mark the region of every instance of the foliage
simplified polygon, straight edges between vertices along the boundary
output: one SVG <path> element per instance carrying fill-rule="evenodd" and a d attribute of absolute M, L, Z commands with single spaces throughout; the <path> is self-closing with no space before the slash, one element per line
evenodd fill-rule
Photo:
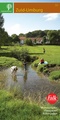
<path fill-rule="evenodd" d="M 46 41 L 46 36 L 44 36 L 43 39 L 43 44 L 45 44 L 47 40 Z"/>
<path fill-rule="evenodd" d="M 0 14 L 0 28 L 2 28 L 4 23 L 4 19 L 1 13 Z"/>
<path fill-rule="evenodd" d="M 38 64 L 37 71 L 39 72 L 43 72 L 44 70 L 44 64 L 40 64 L 39 66 Z"/>
<path fill-rule="evenodd" d="M 15 50 L 12 50 L 10 54 L 12 58 L 13 57 L 17 59 L 20 60 L 20 52 L 18 50 L 14 49 Z"/>
<path fill-rule="evenodd" d="M 28 50 L 29 49 L 23 49 L 23 48 L 19 51 L 16 50 L 16 49 L 13 51 L 11 51 L 11 56 L 16 58 L 21 61 L 26 61 L 30 62 L 31 60 Z"/>
<path fill-rule="evenodd" d="M 20 54 L 20 58 L 22 61 L 26 61 L 30 62 L 31 59 L 29 53 L 28 49 L 21 49 Z"/>
<path fill-rule="evenodd" d="M 38 56 L 31 56 L 31 60 L 32 62 L 38 59 Z"/>
<path fill-rule="evenodd" d="M 14 98 L 13 94 L 10 92 L 5 91 L 7 90 L 0 90 L 0 119 L 3 120 L 26 120 L 24 119 L 29 120 L 45 120 L 43 119 L 48 120 L 54 120 L 52 119 L 57 120 L 59 120 L 60 119 L 60 115 L 44 115 L 42 114 L 43 112 L 42 108 L 40 108 L 42 107 L 34 103 L 30 103 L 20 99 L 15 98 L 17 97 Z M 58 113 L 60 110 L 59 108 Z"/>
<path fill-rule="evenodd" d="M 25 42 L 26 45 L 28 45 L 32 46 L 33 44 L 32 40 L 30 39 L 26 39 Z"/>
<path fill-rule="evenodd" d="M 11 39 L 7 32 L 6 32 L 4 28 L 1 27 L 3 27 L 4 19 L 1 13 L 0 16 L 0 47 L 3 45 L 11 45 Z"/>
<path fill-rule="evenodd" d="M 11 36 L 13 44 L 14 43 L 20 43 L 20 39 L 19 38 L 16 34 L 12 34 Z"/>
<path fill-rule="evenodd" d="M 38 67 L 38 60 L 36 60 L 32 63 L 32 67 Z"/>
<path fill-rule="evenodd" d="M 25 34 L 21 33 L 20 32 L 19 37 L 25 37 Z"/>
<path fill-rule="evenodd" d="M 52 71 L 50 74 L 50 79 L 51 79 L 55 80 L 60 79 L 60 70 L 55 70 L 57 71 Z"/>
<path fill-rule="evenodd" d="M 51 45 L 55 44 L 59 44 L 60 43 L 59 40 L 60 42 L 58 32 L 57 30 L 51 30 L 49 31 L 48 31 L 47 35 Z"/>
<path fill-rule="evenodd" d="M 39 63 L 41 58 L 45 58 L 43 59 L 49 63 L 49 64 L 53 64 L 60 65 L 60 46 L 52 46 L 48 45 L 42 46 L 25 46 L 23 45 L 22 47 L 18 46 L 2 46 L 0 50 L 0 53 L 6 53 L 13 51 L 14 53 L 15 50 L 19 52 L 19 51 L 23 49 L 27 49 L 27 50 L 29 53 L 29 55 L 39 56 L 37 57 L 39 58 L 37 62 Z M 45 48 L 45 52 L 46 51 L 44 55 L 43 52 L 43 48 Z M 1 57 L 1 54 L 0 55 Z"/>
<path fill-rule="evenodd" d="M 0 66 L 3 67 L 9 67 L 13 65 L 22 66 L 22 63 L 16 59 L 15 58 L 7 57 L 0 57 Z"/>
<path fill-rule="evenodd" d="M 27 38 L 35 37 L 35 38 L 39 37 L 43 37 L 43 44 L 47 43 L 48 44 L 55 45 L 59 45 L 60 43 L 60 30 L 43 30 L 45 31 L 39 30 L 35 30 L 37 31 L 28 32 L 26 35 Z"/>
<path fill-rule="evenodd" d="M 42 36 L 46 35 L 44 31 L 40 30 L 34 30 L 36 31 L 28 32 L 26 35 L 26 37 L 44 37 Z"/>
<path fill-rule="evenodd" d="M 0 90 L 0 119 L 3 120 L 13 120 L 11 119 L 16 120 L 26 120 L 24 119 L 29 120 L 40 120 L 42 113 L 42 109 L 37 105 L 33 103 L 34 104 L 31 104 L 21 100 L 21 99 L 14 98 L 12 94 L 13 93 L 10 93 L 4 90 Z"/>

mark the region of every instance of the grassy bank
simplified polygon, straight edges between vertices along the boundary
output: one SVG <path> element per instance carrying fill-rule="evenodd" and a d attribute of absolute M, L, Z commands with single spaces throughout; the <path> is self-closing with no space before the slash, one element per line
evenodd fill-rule
<path fill-rule="evenodd" d="M 24 119 L 29 120 L 39 120 L 41 117 L 42 111 L 40 107 L 34 104 L 33 105 L 19 99 L 14 98 L 12 94 L 3 90 L 3 92 L 1 89 L 0 94 L 0 120 L 26 120 Z"/>
<path fill-rule="evenodd" d="M 22 66 L 22 63 L 15 58 L 7 57 L 0 57 L 0 67 L 9 67 L 13 65 L 20 66 Z"/>
<path fill-rule="evenodd" d="M 18 46 L 7 46 L 9 47 L 3 46 L 1 47 L 0 52 L 0 53 L 2 57 L 3 53 L 10 53 L 12 51 L 18 50 L 19 52 L 22 48 L 26 49 L 24 48 L 28 49 L 28 50 L 31 56 L 32 55 L 37 55 L 39 57 L 38 64 L 41 58 L 44 58 L 45 61 L 48 61 L 49 64 L 55 64 L 60 65 L 60 46 L 50 46 L 46 45 L 48 46 L 20 46 L 22 47 Z M 43 48 L 45 48 L 46 52 L 44 55 L 43 51 Z"/>
<path fill-rule="evenodd" d="M 0 50 L 0 57 L 1 55 L 0 60 L 0 66 L 9 66 L 14 65 L 21 66 L 21 62 L 19 61 L 15 58 L 11 58 L 10 53 L 13 51 L 19 51 L 23 48 L 28 50 L 30 55 L 32 56 L 36 55 L 34 56 L 38 56 L 36 57 L 39 59 L 34 62 L 32 62 L 32 66 L 37 68 L 35 69 L 39 72 L 44 72 L 42 73 L 50 75 L 52 73 L 50 72 L 56 71 L 56 72 L 59 71 L 60 67 L 60 46 L 48 46 L 50 45 L 45 46 L 41 45 L 42 46 L 28 46 L 22 45 L 24 46 L 2 46 Z M 45 58 L 43 59 L 48 62 L 49 66 L 44 65 L 42 66 L 43 65 L 38 66 L 38 62 L 39 63 L 41 58 Z M 44 55 L 43 50 L 43 48 L 45 48 L 45 52 L 46 51 Z M 59 72 L 58 72 L 58 76 L 60 76 Z M 59 78 L 60 80 L 60 77 L 58 77 Z"/>
<path fill-rule="evenodd" d="M 33 65 L 36 69 L 36 70 L 40 72 L 40 71 L 44 73 L 42 74 L 46 74 L 49 73 L 50 79 L 56 79 L 54 78 L 58 79 L 58 75 L 60 78 L 60 69 L 59 71 L 60 65 L 60 46 L 20 46 L 22 47 L 18 46 L 10 46 L 6 47 L 2 46 L 0 50 L 0 66 L 3 67 L 9 67 L 13 65 L 20 66 L 23 64 L 17 59 L 13 57 L 9 57 L 9 56 L 12 50 L 13 51 L 17 50 L 19 51 L 23 48 L 27 48 L 31 56 L 38 56 L 38 60 L 37 60 L 34 62 L 32 62 L 32 67 Z M 13 95 L 13 92 L 10 93 L 4 90 L 0 90 L 0 120 L 51 120 L 55 119 L 53 120 L 58 120 L 60 119 L 60 115 L 43 115 L 43 110 L 41 108 L 41 104 L 38 105 L 38 104 L 30 102 L 25 101 L 27 100 L 22 99 L 19 97 Z M 38 62 L 39 63 L 41 58 L 44 58 L 45 61 L 49 61 L 48 62 L 50 66 L 47 66 L 47 67 L 43 65 L 38 66 Z M 43 47 L 45 48 L 46 52 L 44 55 L 43 51 Z M 47 106 L 49 107 L 48 104 Z M 20 94 L 19 95 L 20 97 Z"/>
<path fill-rule="evenodd" d="M 50 79 L 52 79 L 55 80 L 53 79 L 58 80 L 59 79 L 60 81 L 60 70 L 56 70 L 58 71 L 52 71 L 50 74 Z"/>
<path fill-rule="evenodd" d="M 15 97 L 11 94 L 13 93 L 10 93 L 4 90 L 0 90 L 0 120 L 45 120 L 43 119 L 48 120 L 54 120 L 52 119 L 57 120 L 59 120 L 60 119 L 60 115 L 56 115 L 54 116 L 55 115 L 50 116 L 41 114 L 43 113 L 43 109 L 42 111 L 41 106 L 37 106 L 39 105 L 32 103 L 34 104 L 28 103 L 27 102 L 23 100 L 23 102 L 21 99 L 13 98 Z"/>

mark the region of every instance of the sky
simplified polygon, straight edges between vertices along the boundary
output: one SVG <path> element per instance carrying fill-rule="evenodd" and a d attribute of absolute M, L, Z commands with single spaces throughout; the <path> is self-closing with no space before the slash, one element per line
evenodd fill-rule
<path fill-rule="evenodd" d="M 60 13 L 9 13 L 11 14 L 7 13 L 4 13 L 2 14 L 4 18 L 4 26 L 2 26 L 6 29 L 4 30 L 7 31 L 9 35 L 15 34 L 19 35 L 20 33 L 24 33 L 24 34 L 28 32 L 30 32 L 36 30 L 59 30 L 60 28 Z M 20 2 L 28 2 L 26 1 L 31 2 L 48 2 L 46 1 L 51 2 L 60 2 L 60 0 L 2 0 L 8 2 L 8 1 L 13 2 L 17 2 L 15 1 Z M 0 0 L 1 3 L 3 1 L 1 0 Z"/>
<path fill-rule="evenodd" d="M 11 14 L 7 13 L 3 13 L 5 14 L 2 14 L 4 18 L 4 26 L 2 26 L 6 29 L 4 30 L 7 31 L 9 35 L 15 34 L 19 35 L 20 33 L 24 33 L 24 34 L 28 32 L 30 32 L 36 30 L 59 30 L 60 28 L 60 13 L 9 13 Z"/>
<path fill-rule="evenodd" d="M 0 0 L 0 2 L 60 2 L 60 0 Z"/>

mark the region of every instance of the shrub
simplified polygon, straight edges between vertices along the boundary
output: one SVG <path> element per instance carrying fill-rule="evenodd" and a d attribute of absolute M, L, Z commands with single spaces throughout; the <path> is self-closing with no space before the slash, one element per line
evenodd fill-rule
<path fill-rule="evenodd" d="M 31 59 L 32 63 L 33 62 L 39 58 L 36 56 L 32 56 Z"/>
<path fill-rule="evenodd" d="M 38 60 L 36 60 L 32 63 L 32 67 L 38 67 Z"/>
<path fill-rule="evenodd" d="M 37 70 L 39 72 L 43 72 L 44 68 L 44 64 L 40 64 L 42 65 L 38 65 Z"/>
<path fill-rule="evenodd" d="M 54 71 L 50 73 L 50 78 L 54 80 L 60 79 L 60 70 L 58 71 Z"/>
<path fill-rule="evenodd" d="M 36 63 L 35 62 L 34 67 L 37 67 L 39 65 Z"/>
<path fill-rule="evenodd" d="M 21 49 L 20 54 L 20 59 L 21 61 L 25 61 L 30 62 L 31 60 L 31 58 L 29 54 L 28 49 L 24 48 L 26 49 Z"/>
<path fill-rule="evenodd" d="M 10 56 L 18 59 L 19 61 L 20 59 L 20 52 L 15 49 L 13 50 L 15 51 L 11 51 L 11 55 Z"/>
<path fill-rule="evenodd" d="M 26 101 L 19 99 L 15 98 L 12 94 L 13 93 L 6 92 L 8 91 L 0 90 L 0 120 L 40 120 L 43 110 L 39 107 L 41 106 L 37 106 L 39 105 L 32 103 L 34 104 L 27 103 Z"/>
<path fill-rule="evenodd" d="M 31 39 L 26 39 L 25 42 L 25 44 L 32 46 L 33 44 Z"/>
<path fill-rule="evenodd" d="M 43 72 L 47 74 L 49 71 L 47 68 L 46 69 L 45 68 Z"/>
<path fill-rule="evenodd" d="M 23 60 L 30 62 L 31 60 L 31 58 L 27 49 L 22 49 L 19 51 L 15 50 L 11 52 L 11 56 L 17 58 L 18 60 L 25 61 Z"/>

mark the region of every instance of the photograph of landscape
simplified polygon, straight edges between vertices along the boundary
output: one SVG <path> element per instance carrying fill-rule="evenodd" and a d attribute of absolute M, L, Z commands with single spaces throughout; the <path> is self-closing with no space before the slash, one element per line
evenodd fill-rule
<path fill-rule="evenodd" d="M 60 120 L 60 13 L 0 13 L 0 120 Z"/>

